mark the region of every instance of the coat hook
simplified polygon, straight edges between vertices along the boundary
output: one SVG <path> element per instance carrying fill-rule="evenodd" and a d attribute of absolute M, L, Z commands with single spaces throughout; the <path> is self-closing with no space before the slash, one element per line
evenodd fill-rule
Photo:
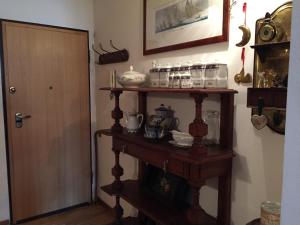
<path fill-rule="evenodd" d="M 99 43 L 99 46 L 101 50 L 107 53 L 111 53 L 110 52 L 105 50 L 103 47 L 101 43 Z"/>
<path fill-rule="evenodd" d="M 93 43 L 92 47 L 93 51 L 95 51 L 97 54 L 102 55 L 99 51 L 97 51 Z"/>
<path fill-rule="evenodd" d="M 120 49 L 116 48 L 113 44 L 112 40 L 110 40 L 110 43 L 111 47 L 118 51 L 120 51 Z"/>

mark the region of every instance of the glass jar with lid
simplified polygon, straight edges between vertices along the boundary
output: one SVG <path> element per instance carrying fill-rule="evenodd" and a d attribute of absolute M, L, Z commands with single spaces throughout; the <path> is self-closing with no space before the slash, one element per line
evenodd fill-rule
<path fill-rule="evenodd" d="M 170 72 L 169 81 L 169 88 L 173 88 L 173 85 L 175 73 L 175 68 L 173 68 L 175 67 L 171 68 Z"/>
<path fill-rule="evenodd" d="M 204 112 L 204 120 L 208 127 L 208 132 L 207 136 L 205 136 L 203 140 L 206 145 L 215 145 L 219 144 L 220 134 L 220 113 L 217 111 L 213 110 L 209 110 Z"/>
<path fill-rule="evenodd" d="M 174 70 L 174 74 L 173 79 L 172 88 L 180 88 L 181 77 L 180 68 L 181 67 L 174 67 L 173 70 Z"/>
<path fill-rule="evenodd" d="M 171 65 L 167 64 L 169 65 L 163 66 L 164 67 L 160 68 L 159 73 L 159 87 L 164 88 L 168 88 L 169 86 L 169 78 L 171 70 Z"/>
<path fill-rule="evenodd" d="M 180 87 L 183 88 L 191 88 L 192 85 L 191 80 L 191 71 L 190 73 L 191 66 L 187 64 L 185 65 L 183 65 L 180 69 Z"/>
<path fill-rule="evenodd" d="M 218 69 L 217 76 L 217 87 L 222 88 L 227 88 L 228 86 L 228 69 L 227 64 L 217 64 Z"/>
<path fill-rule="evenodd" d="M 196 64 L 191 67 L 191 77 L 192 87 L 195 88 L 204 88 L 205 76 L 205 71 L 206 65 L 204 64 L 198 63 L 200 64 Z"/>
<path fill-rule="evenodd" d="M 261 225 L 280 225 L 280 218 L 281 204 L 278 202 L 277 202 L 266 201 L 261 204 Z"/>
<path fill-rule="evenodd" d="M 151 70 L 150 68 L 149 75 L 150 83 L 150 87 L 159 87 L 159 69 L 157 68 L 152 68 Z"/>
<path fill-rule="evenodd" d="M 216 64 L 208 64 L 207 66 L 206 64 L 205 77 L 205 85 L 204 83 L 205 88 L 216 88 L 217 86 L 217 80 L 218 68 Z"/>

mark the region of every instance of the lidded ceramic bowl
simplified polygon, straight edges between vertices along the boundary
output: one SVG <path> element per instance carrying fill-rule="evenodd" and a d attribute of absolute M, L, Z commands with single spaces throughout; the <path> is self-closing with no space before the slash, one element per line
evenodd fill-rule
<path fill-rule="evenodd" d="M 146 81 L 146 75 L 135 71 L 133 70 L 133 66 L 130 66 L 130 71 L 128 71 L 118 76 L 118 81 L 123 87 L 132 88 L 137 88 L 143 85 Z"/>

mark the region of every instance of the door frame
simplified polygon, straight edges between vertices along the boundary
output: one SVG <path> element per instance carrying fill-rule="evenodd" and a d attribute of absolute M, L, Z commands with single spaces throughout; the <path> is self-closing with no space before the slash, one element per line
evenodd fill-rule
<path fill-rule="evenodd" d="M 11 180 L 10 165 L 10 156 L 8 128 L 7 114 L 6 87 L 7 89 L 5 78 L 6 70 L 4 60 L 3 35 L 2 30 L 3 22 L 9 22 L 30 25 L 53 28 L 83 32 L 87 33 L 88 61 L 88 65 L 89 97 L 89 130 L 90 136 L 89 140 L 90 144 L 90 158 L 91 190 L 90 202 L 92 202 L 93 196 L 93 176 L 92 153 L 92 142 L 91 109 L 91 83 L 90 54 L 90 50 L 89 31 L 87 30 L 66 27 L 36 23 L 21 21 L 5 19 L 0 19 L 0 59 L 1 69 L 0 69 L 2 85 L 2 92 L 3 110 L 4 126 L 6 155 L 7 169 L 8 190 L 9 194 L 9 202 L 10 222 L 12 223 L 13 219 L 12 200 Z M 17 223 L 22 223 L 28 221 L 39 218 L 66 211 L 75 208 L 80 207 L 89 203 L 85 203 L 62 209 L 52 212 L 47 213 L 22 220 Z"/>

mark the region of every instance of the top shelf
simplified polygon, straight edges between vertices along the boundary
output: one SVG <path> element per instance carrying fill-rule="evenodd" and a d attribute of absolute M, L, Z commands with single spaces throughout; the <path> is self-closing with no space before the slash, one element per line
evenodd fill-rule
<path fill-rule="evenodd" d="M 195 89 L 190 89 L 170 88 L 118 88 L 102 87 L 104 88 L 100 88 L 100 90 L 104 90 L 113 92 L 122 91 L 138 92 L 151 93 L 182 93 L 191 94 L 189 93 L 198 94 L 235 94 L 239 93 L 237 91 L 232 89 L 218 88 L 213 88 L 205 89 L 207 88 Z"/>

